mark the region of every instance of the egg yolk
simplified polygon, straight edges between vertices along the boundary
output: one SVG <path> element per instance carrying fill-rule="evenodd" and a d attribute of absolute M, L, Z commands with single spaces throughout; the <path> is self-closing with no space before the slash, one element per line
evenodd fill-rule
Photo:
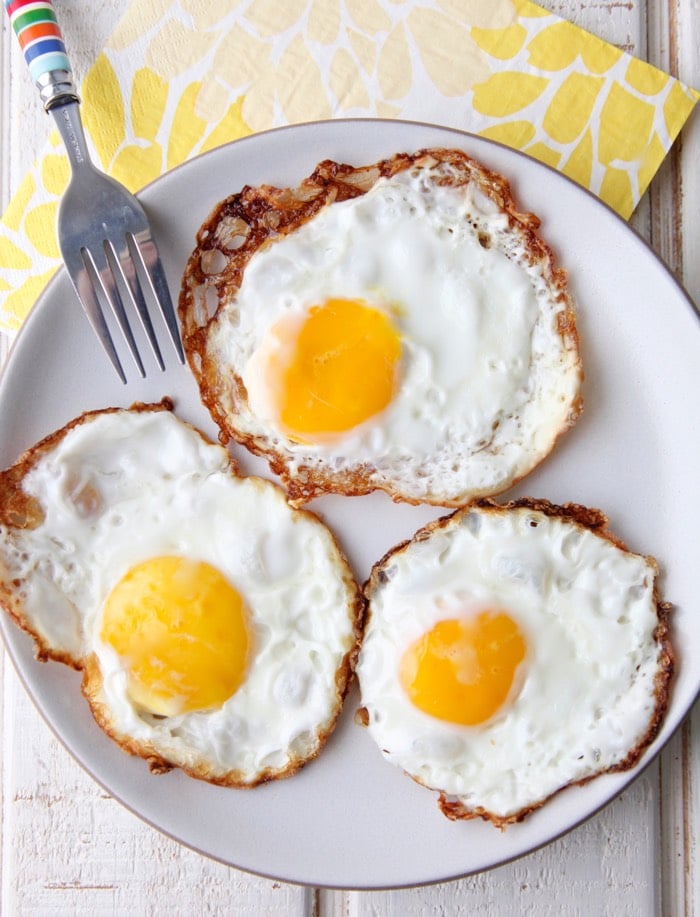
<path fill-rule="evenodd" d="M 399 336 L 388 315 L 358 300 L 330 299 L 323 304 L 312 307 L 295 341 L 292 357 L 285 370 L 281 386 L 280 420 L 290 433 L 303 440 L 314 435 L 344 432 L 367 420 L 385 408 L 394 396 L 397 380 L 397 366 L 401 351 Z"/>
<path fill-rule="evenodd" d="M 162 556 L 148 560 L 130 569 L 110 593 L 103 610 L 101 638 L 117 652 L 124 662 L 128 672 L 128 693 L 134 703 L 153 713 L 167 716 L 219 706 L 233 695 L 244 679 L 251 642 L 244 603 L 240 595 L 219 571 L 209 564 L 176 556 Z"/>
<path fill-rule="evenodd" d="M 485 611 L 468 620 L 449 619 L 440 621 L 407 649 L 401 660 L 399 673 L 401 684 L 414 705 L 422 711 L 442 720 L 461 725 L 476 725 L 484 722 L 496 713 L 509 696 L 516 671 L 526 653 L 526 643 L 515 621 L 503 611 Z"/>

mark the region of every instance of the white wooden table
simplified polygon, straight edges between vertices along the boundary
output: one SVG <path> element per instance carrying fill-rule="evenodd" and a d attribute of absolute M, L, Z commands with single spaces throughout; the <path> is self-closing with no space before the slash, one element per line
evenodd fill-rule
<path fill-rule="evenodd" d="M 513 915 L 700 915 L 700 703 L 660 756 L 631 787 L 591 820 L 547 848 L 485 874 L 434 887 L 390 892 L 342 892 L 301 888 L 251 876 L 209 860 L 160 835 L 124 809 L 86 776 L 55 738 L 27 698 L 9 662 L 0 654 L 2 705 L 0 712 L 2 813 L 0 847 L 2 886 L 0 913 L 7 915 L 203 914 L 409 917 L 426 914 Z M 539 0 L 546 7 L 700 88 L 700 4 L 695 0 Z M 692 298 L 700 304 L 700 118 L 696 115 L 655 179 L 632 222 L 687 287 Z M 0 53 L 0 204 L 3 209 L 35 154 L 41 149 L 49 127 L 4 20 Z M 79 81 L 100 50 L 126 5 L 126 0 L 60 0 L 60 14 Z M 0 335 L 0 364 L 9 342 Z"/>

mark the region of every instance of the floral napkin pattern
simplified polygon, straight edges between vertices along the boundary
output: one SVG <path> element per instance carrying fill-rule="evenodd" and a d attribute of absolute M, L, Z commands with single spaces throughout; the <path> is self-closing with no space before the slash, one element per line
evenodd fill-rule
<path fill-rule="evenodd" d="M 284 0 L 134 0 L 80 88 L 86 133 L 99 165 L 134 191 L 189 158 L 224 143 L 274 126 L 339 117 L 405 118 L 467 130 L 523 151 L 558 169 L 601 197 L 625 218 L 631 214 L 700 96 L 694 89 L 527 0 Z M 55 232 L 56 209 L 68 177 L 68 165 L 55 131 L 45 152 L 29 170 L 0 222 L 0 329 L 17 329 L 60 262 Z"/>

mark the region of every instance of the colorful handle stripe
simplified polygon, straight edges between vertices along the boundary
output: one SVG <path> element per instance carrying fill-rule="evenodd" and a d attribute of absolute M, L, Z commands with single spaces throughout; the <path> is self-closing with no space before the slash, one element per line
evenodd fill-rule
<path fill-rule="evenodd" d="M 51 0 L 4 0 L 5 8 L 10 17 L 11 24 L 21 47 L 32 78 L 35 83 L 45 74 L 57 70 L 71 71 L 71 68 Z"/>

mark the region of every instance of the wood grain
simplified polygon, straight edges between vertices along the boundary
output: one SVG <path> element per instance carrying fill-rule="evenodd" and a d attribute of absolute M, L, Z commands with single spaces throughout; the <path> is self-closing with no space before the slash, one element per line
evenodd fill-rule
<path fill-rule="evenodd" d="M 700 848 L 700 708 L 698 703 L 659 757 L 659 852 L 661 913 L 693 916 L 700 908 L 700 870 L 698 863 Z M 700 304 L 700 182 L 698 178 L 697 156 L 700 140 L 700 124 L 696 116 L 682 134 L 650 189 L 651 220 L 648 236 L 650 243 L 685 286 L 694 302 Z M 693 86 L 700 87 L 700 15 L 697 4 L 689 0 L 666 0 L 648 4 L 647 59 Z"/>
<path fill-rule="evenodd" d="M 305 889 L 251 876 L 206 859 L 161 835 L 115 802 L 77 766 L 39 717 L 9 663 L 0 656 L 3 691 L 0 713 L 2 817 L 0 840 L 2 887 L 0 913 L 7 915 L 199 914 L 300 915 L 323 917 L 409 917 L 428 914 L 511 915 L 631 915 L 692 915 L 700 912 L 700 710 L 698 706 L 661 755 L 616 801 L 565 837 L 519 861 L 467 879 L 423 889 L 365 893 Z M 700 88 L 700 9 L 696 0 L 541 0 L 544 6 Z M 632 222 L 684 283 L 695 301 L 700 301 L 700 119 L 695 116 L 663 166 Z M 41 148 L 49 129 L 6 26 L 2 34 L 0 108 L 3 156 L 0 160 L 0 202 L 4 208 L 32 156 Z M 62 0 L 62 22 L 79 80 L 103 45 L 125 7 L 127 0 L 105 0 L 92 4 Z M 0 337 L 0 363 L 7 350 L 7 340 Z"/>

